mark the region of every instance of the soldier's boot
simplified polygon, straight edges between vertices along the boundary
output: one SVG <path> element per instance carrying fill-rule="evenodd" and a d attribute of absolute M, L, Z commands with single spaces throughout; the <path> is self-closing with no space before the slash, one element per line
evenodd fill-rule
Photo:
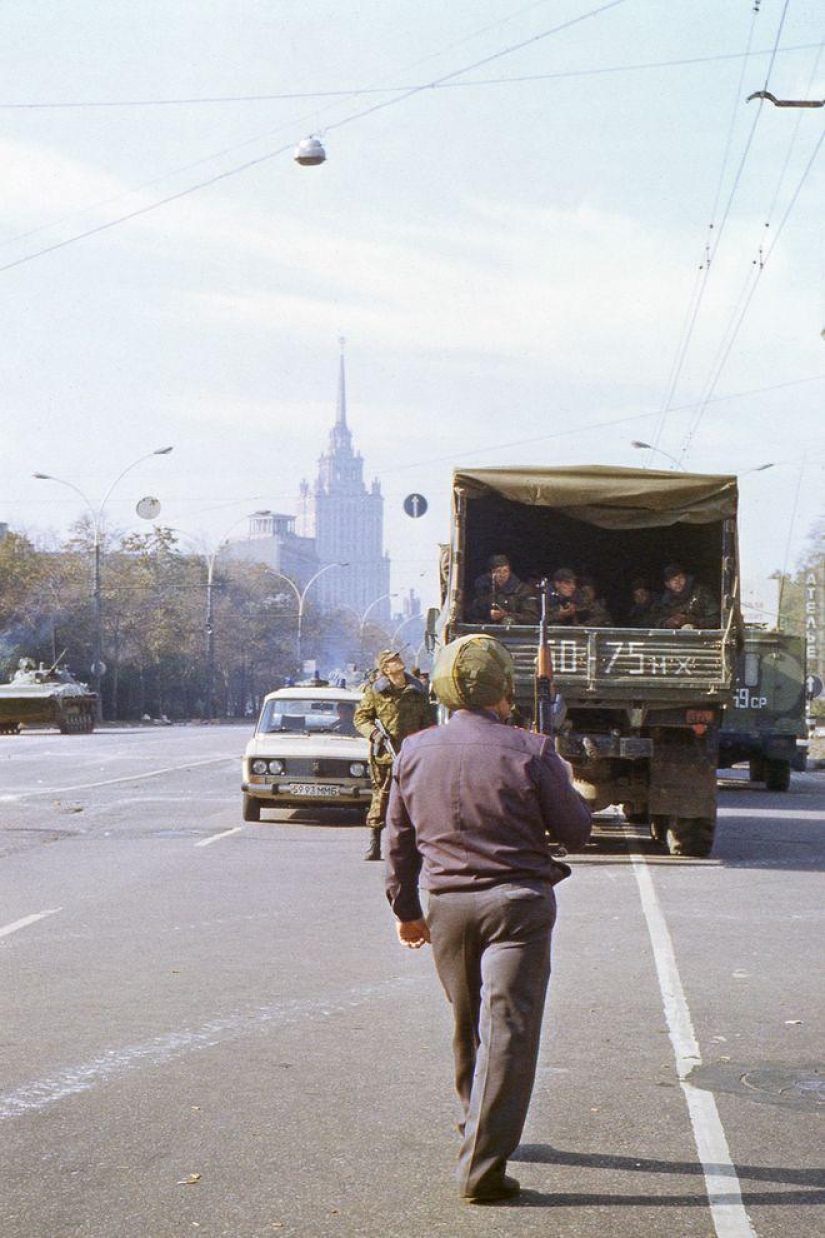
<path fill-rule="evenodd" d="M 368 861 L 379 861 L 382 859 L 381 848 L 381 834 L 382 832 L 380 827 L 370 827 L 370 842 L 363 858 Z"/>

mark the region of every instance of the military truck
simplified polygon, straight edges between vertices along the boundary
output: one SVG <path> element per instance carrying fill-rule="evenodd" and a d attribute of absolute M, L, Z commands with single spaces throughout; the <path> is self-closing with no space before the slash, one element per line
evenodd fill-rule
<path fill-rule="evenodd" d="M 533 717 L 537 646 L 536 623 L 479 623 L 473 609 L 475 580 L 484 573 L 491 555 L 505 554 L 522 581 L 551 576 L 561 565 L 595 577 L 615 627 L 551 626 L 547 632 L 557 686 L 566 702 L 566 716 L 558 727 L 557 750 L 573 765 L 577 787 L 595 811 L 620 803 L 630 822 L 649 825 L 653 837 L 675 855 L 706 856 L 712 848 L 716 817 L 717 736 L 722 710 L 730 699 L 740 627 L 737 562 L 737 486 L 735 477 L 596 466 L 459 470 L 454 473 L 451 542 L 443 563 L 443 607 L 438 621 L 431 621 L 434 638 L 445 642 L 468 633 L 485 631 L 508 645 L 516 664 L 516 704 L 525 719 Z M 630 627 L 631 581 L 641 574 L 661 590 L 663 566 L 676 561 L 712 592 L 722 614 L 719 627 L 703 630 Z"/>
<path fill-rule="evenodd" d="M 47 668 L 43 662 L 38 667 L 32 658 L 21 658 L 10 682 L 0 685 L 0 734 L 17 734 L 24 724 L 57 726 L 62 734 L 90 733 L 94 729 L 97 697 L 86 685 L 75 680 L 68 670 L 59 668 L 58 662 Z"/>
<path fill-rule="evenodd" d="M 746 628 L 744 638 L 744 646 L 737 660 L 732 704 L 725 708 L 719 738 L 719 767 L 724 769 L 748 760 L 751 781 L 764 783 L 767 790 L 783 792 L 788 790 L 792 770 L 804 771 L 807 757 L 805 640 L 801 637 L 757 628 Z"/>

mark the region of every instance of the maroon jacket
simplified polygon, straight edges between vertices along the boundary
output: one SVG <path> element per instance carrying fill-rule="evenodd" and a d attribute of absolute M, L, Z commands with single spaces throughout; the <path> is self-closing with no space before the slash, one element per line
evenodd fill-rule
<path fill-rule="evenodd" d="M 568 866 L 552 859 L 546 835 L 570 848 L 582 847 L 590 835 L 591 813 L 569 782 L 566 770 L 546 737 L 502 724 L 490 710 L 458 710 L 446 725 L 407 737 L 395 762 L 386 827 L 386 894 L 395 915 L 403 921 L 421 918 L 418 884 L 432 892 L 479 889 L 522 878 L 557 883 L 570 873 Z"/>

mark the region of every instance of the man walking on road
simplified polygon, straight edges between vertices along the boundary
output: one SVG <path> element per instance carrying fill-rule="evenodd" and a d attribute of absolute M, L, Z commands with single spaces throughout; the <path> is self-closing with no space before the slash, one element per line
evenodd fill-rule
<path fill-rule="evenodd" d="M 381 834 L 385 824 L 393 759 L 405 737 L 434 724 L 434 714 L 424 685 L 406 671 L 403 659 L 397 650 L 383 650 L 377 657 L 376 664 L 379 674 L 372 684 L 368 684 L 354 715 L 354 725 L 361 734 L 370 741 L 370 771 L 372 786 L 372 797 L 366 823 L 370 829 L 370 842 L 364 858 L 371 861 L 381 861 Z"/>
<path fill-rule="evenodd" d="M 571 848 L 583 846 L 590 834 L 591 813 L 572 785 L 569 766 L 557 756 L 549 738 L 503 724 L 510 714 L 514 667 L 508 650 L 490 636 L 464 636 L 443 649 L 431 678 L 437 696 L 453 713 L 448 725 L 408 738 L 394 766 L 387 822 L 386 888 L 401 943 L 415 949 L 431 941 L 437 972 L 453 1010 L 456 1089 L 464 1112 L 457 1176 L 461 1197 L 470 1204 L 493 1204 L 515 1197 L 520 1184 L 505 1173 L 507 1161 L 520 1140 L 533 1087 L 550 965 L 551 934 L 556 912 L 553 886 L 571 873 L 550 854 L 547 835 Z M 429 899 L 425 918 L 419 901 L 419 876 Z"/>

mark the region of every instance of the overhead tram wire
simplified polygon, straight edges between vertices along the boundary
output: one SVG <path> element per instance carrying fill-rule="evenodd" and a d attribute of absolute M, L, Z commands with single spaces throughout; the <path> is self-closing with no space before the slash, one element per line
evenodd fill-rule
<path fill-rule="evenodd" d="M 326 90 L 141 99 L 35 102 L 0 102 L 0 111 L 29 110 L 67 110 L 172 107 L 325 99 L 341 99 L 381 94 L 403 93 L 409 86 L 380 86 L 354 87 Z M 419 84 L 421 89 L 434 90 L 468 89 L 485 86 L 515 84 L 691 66 L 727 61 L 742 60 L 773 54 L 773 49 L 765 48 L 732 53 L 721 53 L 716 55 L 593 67 L 534 74 L 475 79 L 467 82 L 456 81 Z M 817 41 L 786 46 L 778 54 L 789 54 L 818 47 Z"/>
<path fill-rule="evenodd" d="M 380 94 L 399 94 L 409 90 L 408 86 L 377 86 L 322 92 L 317 91 L 237 96 L 198 97 L 175 99 L 25 104 L 0 104 L 0 110 L 11 108 L 104 108 L 169 106 L 306 99 L 339 99 Z M 170 169 L 160 175 L 113 196 L 97 200 L 37 227 L 0 239 L 0 247 L 24 240 L 56 227 L 88 212 L 108 206 L 214 160 L 245 148 L 285 130 L 295 132 L 303 122 L 315 119 L 320 114 L 314 110 L 272 129 L 221 149 L 201 158 Z M 475 80 L 468 82 L 451 81 L 426 85 L 420 88 L 434 90 L 522 83 L 695 65 L 719 61 L 743 59 L 771 54 L 771 48 L 751 51 L 655 62 L 648 62 L 548 73 Z M 814 42 L 781 48 L 784 54 L 820 46 Z M 468 38 L 492 28 L 485 27 Z"/>
<path fill-rule="evenodd" d="M 716 232 L 715 224 L 721 190 L 727 168 L 736 119 L 740 108 L 745 69 L 753 40 L 758 9 L 754 8 L 736 90 L 733 100 L 728 130 L 705 242 L 704 257 L 699 265 L 693 290 L 677 345 L 658 419 L 652 437 L 652 447 L 648 457 L 648 464 L 653 451 L 658 449 L 670 408 L 676 392 L 695 329 L 707 285 L 711 266 L 719 245 L 749 150 L 759 112 L 754 116 L 754 123 L 734 180 L 720 228 Z M 770 59 L 772 65 L 776 52 L 776 43 Z"/>
<path fill-rule="evenodd" d="M 241 165 L 230 168 L 203 181 L 91 228 L 0 266 L 0 274 L 82 240 L 109 230 L 131 220 L 147 214 L 277 157 L 293 148 L 291 143 L 274 151 L 265 153 Z M 510 46 L 442 76 L 431 83 L 415 86 L 393 99 L 380 101 L 325 127 L 324 132 L 334 131 L 387 108 L 398 104 L 437 85 L 525 48 L 624 4 L 627 0 L 608 0 L 604 4 Z"/>
<path fill-rule="evenodd" d="M 770 253 L 787 220 L 816 157 L 816 150 L 796 189 L 766 255 L 762 241 L 757 246 L 756 257 L 752 259 L 747 275 L 724 332 L 710 369 L 693 423 L 686 435 L 681 449 L 680 462 L 684 460 L 689 450 L 696 432 L 704 416 L 709 397 L 713 392 L 732 349 Z M 802 114 L 798 112 L 783 163 L 763 226 L 763 233 L 770 229 L 774 213 L 784 182 L 793 149 L 798 135 Z M 825 42 L 820 44 L 809 78 L 808 91 L 816 79 Z"/>
<path fill-rule="evenodd" d="M 756 273 L 746 297 L 736 318 L 729 324 L 727 344 L 715 369 L 705 397 L 701 403 L 680 454 L 680 464 L 686 457 L 729 356 L 741 328 L 763 272 L 795 205 L 804 184 L 813 167 L 825 141 L 825 130 L 824 128 L 812 153 L 777 229 L 773 236 L 770 247 L 760 260 L 756 268 Z"/>

